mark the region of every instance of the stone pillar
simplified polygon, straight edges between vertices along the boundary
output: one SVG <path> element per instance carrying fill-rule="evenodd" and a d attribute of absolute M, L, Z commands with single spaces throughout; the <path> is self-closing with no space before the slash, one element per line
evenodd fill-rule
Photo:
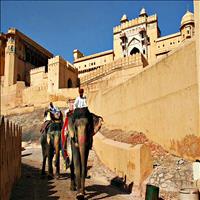
<path fill-rule="evenodd" d="M 196 0 L 194 0 L 194 10 L 195 26 L 195 30 L 196 46 L 196 57 L 197 73 L 198 89 L 198 100 L 199 102 L 198 101 L 199 109 L 198 107 L 199 111 L 198 109 L 199 117 L 199 136 L 200 134 L 200 1 Z"/>
<path fill-rule="evenodd" d="M 15 40 L 13 38 L 9 38 L 7 42 L 7 44 L 5 50 L 5 79 L 4 86 L 8 86 L 12 85 L 16 83 L 16 69 L 15 65 L 16 61 L 16 51 Z"/>

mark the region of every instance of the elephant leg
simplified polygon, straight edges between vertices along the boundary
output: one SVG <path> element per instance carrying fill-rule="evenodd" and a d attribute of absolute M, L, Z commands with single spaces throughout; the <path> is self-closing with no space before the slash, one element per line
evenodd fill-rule
<path fill-rule="evenodd" d="M 80 155 L 78 149 L 78 147 L 75 147 L 74 141 L 72 145 L 73 161 L 75 172 L 75 177 L 77 190 L 77 194 L 81 192 L 81 170 Z"/>
<path fill-rule="evenodd" d="M 89 155 L 85 154 L 86 153 L 85 148 L 86 147 L 81 147 L 81 145 L 79 146 L 80 150 L 81 160 L 80 158 L 81 166 L 81 193 L 84 194 L 85 194 L 85 179 L 87 171 L 87 166 L 86 157 L 84 157 Z"/>
<path fill-rule="evenodd" d="M 56 172 L 56 176 L 58 179 L 60 172 L 60 153 L 59 148 L 60 142 L 59 144 L 60 139 L 59 135 L 56 135 L 54 138 L 54 144 L 56 159 L 55 160 Z"/>
<path fill-rule="evenodd" d="M 45 151 L 46 149 L 43 145 L 42 147 L 42 158 L 43 156 L 42 168 L 41 175 L 45 175 L 45 171 L 46 161 L 47 155 Z"/>
<path fill-rule="evenodd" d="M 40 140 L 42 151 L 43 162 L 42 163 L 42 168 L 41 175 L 45 175 L 45 168 L 46 164 L 47 150 L 47 137 L 45 133 L 44 132 L 41 136 Z"/>
<path fill-rule="evenodd" d="M 72 155 L 72 160 L 70 165 L 70 169 L 71 175 L 70 173 L 71 182 L 70 189 L 71 191 L 75 191 L 76 189 L 75 179 L 74 168 L 74 162 L 73 164 L 74 160 L 73 162 L 73 157 Z"/>
<path fill-rule="evenodd" d="M 53 177 L 53 171 L 52 162 L 54 154 L 54 150 L 52 145 L 51 142 L 52 139 L 50 135 L 47 135 L 48 149 L 47 147 L 48 157 L 48 175 L 49 177 Z"/>
<path fill-rule="evenodd" d="M 45 154 L 43 157 L 42 169 L 42 173 L 40 174 L 45 175 L 45 171 L 46 161 L 47 156 Z"/>
<path fill-rule="evenodd" d="M 87 164 L 89 153 L 89 146 L 88 149 L 86 151 L 86 155 L 85 160 L 86 158 L 85 165 L 85 178 L 88 178 L 87 174 L 88 170 L 87 168 Z"/>

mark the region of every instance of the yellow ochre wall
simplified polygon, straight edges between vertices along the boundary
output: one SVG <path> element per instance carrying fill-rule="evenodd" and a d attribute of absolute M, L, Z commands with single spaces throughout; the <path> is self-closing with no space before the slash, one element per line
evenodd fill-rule
<path fill-rule="evenodd" d="M 130 181 L 134 181 L 134 185 L 140 186 L 141 183 L 149 176 L 152 171 L 152 157 L 149 148 L 144 145 L 140 144 L 134 146 L 130 144 L 127 144 L 111 140 L 106 138 L 98 132 L 94 137 L 94 145 L 95 151 L 98 156 L 103 163 L 113 171 L 120 177 L 126 178 Z"/>
<path fill-rule="evenodd" d="M 140 131 L 146 134 L 149 138 L 175 153 L 190 158 L 200 158 L 199 146 L 200 138 L 198 130 L 198 94 L 197 81 L 195 41 L 192 40 L 179 47 L 175 52 L 171 52 L 170 54 L 152 66 L 148 67 L 142 72 L 124 83 L 109 90 L 110 91 L 103 92 L 103 88 L 97 93 L 91 93 L 88 97 L 88 103 L 90 110 L 103 116 L 105 122 L 109 128 L 121 128 L 125 130 L 133 130 Z"/>

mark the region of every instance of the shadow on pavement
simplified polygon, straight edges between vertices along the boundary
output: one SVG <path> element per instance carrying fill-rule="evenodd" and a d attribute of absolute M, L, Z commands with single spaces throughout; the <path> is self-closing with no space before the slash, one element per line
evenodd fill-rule
<path fill-rule="evenodd" d="M 22 174 L 20 179 L 16 185 L 14 187 L 12 191 L 10 200 L 57 200 L 61 198 L 58 196 L 50 196 L 56 193 L 55 186 L 52 185 L 53 182 L 49 181 L 48 180 L 45 176 L 45 178 L 41 178 L 40 171 L 41 173 L 40 169 L 24 164 L 22 164 Z"/>
<path fill-rule="evenodd" d="M 127 192 L 121 191 L 120 192 L 119 188 L 116 188 L 111 185 L 90 185 L 92 186 L 87 186 L 86 189 L 86 194 L 85 199 L 87 200 L 91 199 L 96 200 L 105 199 L 111 197 L 113 197 L 120 194 L 127 194 Z"/>

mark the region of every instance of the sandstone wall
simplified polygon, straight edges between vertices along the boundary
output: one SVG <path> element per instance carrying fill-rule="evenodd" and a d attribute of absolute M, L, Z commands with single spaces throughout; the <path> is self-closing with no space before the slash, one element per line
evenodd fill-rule
<path fill-rule="evenodd" d="M 22 99 L 22 93 L 25 87 L 25 85 L 23 81 L 18 81 L 16 84 L 8 87 L 2 87 L 1 90 L 1 111 L 5 109 L 6 107 L 9 108 L 15 107 L 21 105 L 23 100 Z"/>
<path fill-rule="evenodd" d="M 22 96 L 23 100 L 23 104 L 26 105 L 34 105 L 32 104 L 36 105 L 38 104 L 47 103 L 49 100 L 49 95 L 47 91 L 47 85 L 41 85 L 39 86 L 35 86 L 29 87 L 23 90 Z"/>
<path fill-rule="evenodd" d="M 145 145 L 139 144 L 135 146 L 111 140 L 106 138 L 98 132 L 94 137 L 94 145 L 95 151 L 102 162 L 120 177 L 126 178 L 130 183 L 130 181 L 134 183 L 134 185 L 140 186 L 139 185 L 150 175 L 153 166 L 152 159 L 150 151 Z"/>
<path fill-rule="evenodd" d="M 47 89 L 48 85 L 42 85 L 40 86 L 34 86 L 27 88 L 23 91 L 23 105 L 33 105 L 38 106 L 41 104 L 46 104 L 50 102 L 51 101 L 55 102 L 56 101 L 62 101 L 67 102 L 67 100 L 71 98 L 74 99 L 78 96 L 78 88 L 72 88 L 58 89 L 56 92 L 52 93 L 48 93 Z M 67 103 L 63 104 L 66 105 L 66 104 Z"/>
<path fill-rule="evenodd" d="M 127 130 L 134 130 L 143 132 L 152 140 L 162 145 L 169 150 L 176 153 L 189 158 L 200 158 L 200 152 L 198 147 L 200 142 L 200 137 L 198 127 L 198 120 L 199 116 L 198 109 L 198 99 L 197 78 L 195 46 L 194 40 L 192 40 L 179 47 L 176 51 L 172 52 L 164 58 L 152 66 L 147 67 L 144 71 L 122 84 L 104 92 L 103 88 L 97 93 L 90 93 L 89 96 L 88 102 L 90 110 L 103 116 L 106 123 L 110 128 L 121 128 Z"/>
<path fill-rule="evenodd" d="M 78 88 L 64 88 L 62 89 L 58 89 L 55 93 L 50 95 L 50 100 L 53 101 L 63 101 L 65 102 L 65 106 L 68 99 L 74 99 L 79 95 L 78 90 Z"/>
<path fill-rule="evenodd" d="M 30 70 L 30 85 L 33 86 L 40 85 L 44 85 L 46 84 L 47 86 L 48 80 L 48 73 L 45 73 L 45 66 L 44 66 L 42 67 L 41 67 Z"/>
<path fill-rule="evenodd" d="M 99 90 L 99 88 L 104 88 L 104 91 L 109 88 L 120 84 L 126 81 L 130 78 L 141 72 L 146 65 L 148 64 L 145 58 L 142 54 L 138 53 L 138 54 L 119 59 L 111 63 L 105 65 L 100 68 L 95 70 L 84 76 L 80 77 L 81 85 L 86 91 L 86 93 L 94 92 Z"/>
<path fill-rule="evenodd" d="M 200 31 L 200 1 L 194 1 L 196 0 L 192 1 L 194 2 L 194 7 L 195 23 L 195 33 L 196 33 L 198 34 L 195 34 L 196 40 L 196 53 L 197 69 L 197 77 L 199 84 L 200 82 L 200 33 L 199 35 Z M 199 99 L 199 110 L 200 108 L 200 84 L 197 86 L 199 86 L 198 89 L 199 97 L 198 101 Z M 200 116 L 199 118 L 199 130 L 200 128 Z M 200 109 L 198 112 L 200 113 Z"/>

